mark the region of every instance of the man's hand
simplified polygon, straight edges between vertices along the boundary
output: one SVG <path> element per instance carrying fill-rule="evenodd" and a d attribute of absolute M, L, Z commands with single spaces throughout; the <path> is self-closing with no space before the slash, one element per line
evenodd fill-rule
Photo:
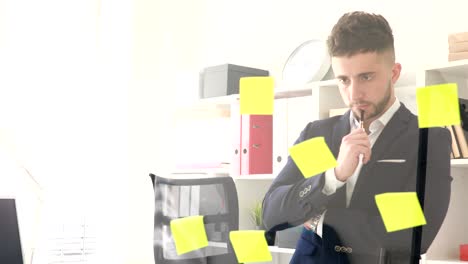
<path fill-rule="evenodd" d="M 352 176 L 359 162 L 359 155 L 363 153 L 363 164 L 365 164 L 370 160 L 371 154 L 371 148 L 370 141 L 367 134 L 363 128 L 359 128 L 354 130 L 350 133 L 342 138 L 342 142 L 340 148 L 337 161 L 338 165 L 335 169 L 335 173 L 336 177 L 339 181 L 345 182 L 348 178 Z"/>

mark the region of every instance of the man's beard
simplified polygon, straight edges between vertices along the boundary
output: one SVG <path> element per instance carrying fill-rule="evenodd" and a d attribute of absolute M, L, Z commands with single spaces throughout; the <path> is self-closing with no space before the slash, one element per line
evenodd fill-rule
<path fill-rule="evenodd" d="M 370 113 L 366 112 L 365 115 L 365 119 L 372 119 L 372 118 L 380 116 L 384 111 L 388 103 L 391 99 L 391 81 L 389 81 L 387 87 L 385 95 L 382 99 L 382 100 L 376 103 L 370 103 L 372 102 L 362 101 L 353 102 L 348 106 L 352 109 L 353 106 L 361 104 L 366 104 L 371 105 L 371 109 L 375 109 L 372 111 L 370 111 Z M 355 110 L 352 110 L 355 117 L 360 117 L 362 113 L 358 112 L 355 112 Z"/>

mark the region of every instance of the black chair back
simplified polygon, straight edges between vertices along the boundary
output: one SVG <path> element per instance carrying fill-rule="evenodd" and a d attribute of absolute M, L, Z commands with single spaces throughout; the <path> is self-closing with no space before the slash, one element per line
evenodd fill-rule
<path fill-rule="evenodd" d="M 193 178 L 189 177 L 179 178 L 166 178 L 150 174 L 153 183 L 155 194 L 154 237 L 154 255 L 156 264 L 196 264 L 238 263 L 229 239 L 229 231 L 238 230 L 239 213 L 237 193 L 233 179 L 229 177 L 219 177 Z M 194 215 L 203 215 L 205 228 L 209 243 L 207 247 L 196 250 L 180 255 L 176 254 L 175 245 L 170 228 L 170 220 Z"/>

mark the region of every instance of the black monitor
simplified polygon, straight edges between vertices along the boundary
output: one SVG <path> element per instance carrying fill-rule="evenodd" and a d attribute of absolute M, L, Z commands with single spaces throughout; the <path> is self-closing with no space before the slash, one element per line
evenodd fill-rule
<path fill-rule="evenodd" d="M 0 198 L 0 263 L 17 264 L 23 264 L 23 256 L 20 238 L 18 220 L 15 199 L 11 198 Z"/>

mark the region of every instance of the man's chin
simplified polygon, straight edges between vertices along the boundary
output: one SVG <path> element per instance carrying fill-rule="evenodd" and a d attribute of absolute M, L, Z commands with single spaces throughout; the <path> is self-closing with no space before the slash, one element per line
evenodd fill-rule
<path fill-rule="evenodd" d="M 365 111 L 364 118 L 365 121 L 372 120 L 377 119 L 375 118 L 379 115 L 375 112 L 375 109 L 370 109 L 367 111 Z M 355 117 L 360 118 L 360 114 L 361 116 L 360 110 L 357 110 L 357 112 L 353 110 L 353 113 Z"/>
<path fill-rule="evenodd" d="M 367 106 L 369 107 L 353 107 L 352 110 L 353 112 L 356 117 L 360 117 L 361 115 L 361 111 L 364 111 L 364 115 L 365 119 L 374 114 L 374 108 L 373 110 L 371 106 Z M 369 115 L 370 113 L 371 115 Z"/>

